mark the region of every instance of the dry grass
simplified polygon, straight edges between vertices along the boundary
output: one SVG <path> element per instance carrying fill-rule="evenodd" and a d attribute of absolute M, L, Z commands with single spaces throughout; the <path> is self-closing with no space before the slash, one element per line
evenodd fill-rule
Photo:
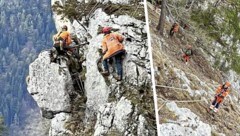
<path fill-rule="evenodd" d="M 160 116 L 159 121 L 161 124 L 164 123 L 168 123 L 170 121 L 174 121 L 178 120 L 178 116 L 173 112 L 169 110 L 166 106 L 165 104 L 158 112 L 158 113 Z M 165 103 L 161 103 L 161 102 L 157 105 L 162 105 Z"/>
<path fill-rule="evenodd" d="M 207 61 L 206 56 L 210 54 L 206 53 L 206 48 L 210 44 L 210 40 L 203 34 L 205 33 L 199 32 L 197 28 L 195 32 L 188 32 L 185 36 L 185 40 L 181 40 L 182 36 L 179 34 L 171 38 L 168 37 L 168 31 L 170 30 L 171 24 L 167 22 L 165 25 L 165 36 L 163 37 L 159 36 L 157 31 L 155 30 L 159 18 L 159 14 L 155 13 L 152 9 L 148 9 L 149 13 L 150 24 L 151 40 L 153 54 L 154 66 L 158 69 L 158 73 L 155 78 L 157 83 L 162 85 L 178 87 L 182 84 L 176 77 L 173 71 L 173 66 L 187 73 L 192 73 L 190 74 L 186 74 L 187 78 L 191 80 L 191 88 L 195 90 L 202 89 L 206 89 L 206 91 L 209 91 L 206 86 L 200 86 L 198 79 L 207 83 L 213 83 L 211 81 L 220 82 L 222 77 L 221 73 L 217 70 L 212 68 L 213 66 Z M 178 106 L 190 109 L 193 112 L 200 117 L 201 120 L 206 123 L 212 125 L 216 125 L 218 133 L 224 133 L 227 135 L 233 135 L 240 131 L 236 127 L 239 122 L 239 111 L 232 110 L 238 108 L 232 104 L 233 108 L 229 109 L 225 109 L 222 105 L 220 111 L 213 120 L 207 110 L 212 98 L 208 98 L 210 102 L 206 103 L 205 102 L 191 103 L 178 103 Z M 161 98 L 171 100 L 195 100 L 200 98 L 195 98 L 191 97 L 187 91 L 179 91 L 171 89 L 163 88 L 157 88 L 157 92 L 158 98 Z M 190 64 L 186 66 L 182 61 L 178 59 L 177 53 L 180 49 L 185 47 L 187 43 L 193 46 L 195 55 L 191 59 Z M 166 123 L 170 120 L 176 120 L 177 118 L 174 113 L 170 111 L 164 105 L 159 112 L 160 123 Z M 198 45 L 195 41 L 193 37 L 197 36 L 203 38 L 202 45 Z M 161 107 L 164 102 L 162 99 L 159 99 L 158 106 Z M 212 85 L 208 86 L 214 90 L 216 88 Z M 194 76 L 198 77 L 197 80 Z M 215 135 L 214 131 L 212 134 Z M 220 128 L 225 128 L 224 130 Z"/>

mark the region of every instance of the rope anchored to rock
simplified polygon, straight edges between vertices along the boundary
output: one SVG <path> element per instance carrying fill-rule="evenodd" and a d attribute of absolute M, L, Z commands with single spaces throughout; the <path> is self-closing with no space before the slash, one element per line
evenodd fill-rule
<path fill-rule="evenodd" d="M 181 103 L 192 103 L 196 102 L 196 103 L 200 102 L 204 102 L 204 100 L 175 100 L 177 101 L 173 100 L 164 100 L 166 101 L 162 101 L 164 102 L 158 109 L 159 112 L 161 108 L 162 109 L 165 105 L 166 104 L 170 102 Z"/>
<path fill-rule="evenodd" d="M 161 85 L 156 85 L 156 87 L 165 88 L 173 89 L 180 90 L 188 90 L 190 89 L 186 89 L 173 87 Z"/>
<path fill-rule="evenodd" d="M 164 99 L 162 100 L 163 102 L 163 103 L 158 109 L 159 112 L 166 104 L 170 102 L 181 103 L 192 103 L 196 102 L 196 103 L 200 102 L 204 102 L 204 100 L 169 100 L 161 98 L 157 98 L 160 99 Z M 173 87 L 161 85 L 156 85 L 156 87 L 166 88 L 180 90 L 188 90 L 190 89 L 186 89 Z"/>

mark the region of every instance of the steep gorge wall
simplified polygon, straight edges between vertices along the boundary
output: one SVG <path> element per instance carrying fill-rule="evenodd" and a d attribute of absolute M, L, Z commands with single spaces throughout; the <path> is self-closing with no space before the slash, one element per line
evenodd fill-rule
<path fill-rule="evenodd" d="M 148 52 L 146 27 L 145 23 L 126 15 L 117 16 L 113 15 L 108 15 L 102 11 L 102 9 L 95 10 L 88 23 L 87 33 L 75 19 L 71 22 L 67 19 L 61 19 L 60 15 L 54 15 L 56 25 L 58 29 L 62 24 L 67 24 L 71 32 L 75 33 L 80 39 L 87 39 L 90 45 L 87 45 L 81 49 L 86 60 L 83 64 L 86 70 L 84 85 L 85 89 L 86 101 L 85 110 L 81 117 L 82 119 L 81 124 L 76 124 L 74 125 L 82 128 L 74 132 L 66 129 L 67 122 L 74 122 L 73 114 L 71 110 L 74 106 L 70 97 L 69 94 L 74 93 L 73 85 L 71 77 L 65 62 L 60 64 L 50 63 L 50 59 L 47 51 L 41 53 L 39 56 L 30 66 L 28 90 L 36 101 L 41 109 L 43 117 L 49 118 L 51 124 L 49 127 L 49 135 L 97 135 L 115 135 L 119 134 L 124 135 L 156 135 L 155 125 L 153 96 L 151 87 L 150 62 Z M 114 72 L 108 77 L 103 77 L 98 70 L 97 61 L 100 56 L 99 50 L 103 36 L 102 34 L 98 34 L 98 30 L 99 26 L 110 26 L 118 30 L 118 33 L 123 34 L 125 39 L 123 43 L 127 52 L 123 62 L 123 69 L 124 73 L 122 82 L 117 82 L 113 77 Z"/>
<path fill-rule="evenodd" d="M 100 10 L 97 10 L 93 17 L 95 20 L 90 22 L 89 31 L 93 38 L 90 40 L 90 44 L 91 48 L 88 48 L 86 56 L 86 66 L 87 70 L 86 77 L 87 102 L 87 107 L 92 110 L 94 113 L 98 112 L 97 124 L 95 127 L 96 130 L 95 135 L 104 134 L 110 129 L 114 128 L 121 132 L 126 134 L 130 133 L 134 133 L 134 129 L 138 129 L 137 134 L 141 133 L 142 130 L 146 134 L 152 134 L 151 130 L 145 130 L 142 128 L 138 128 L 141 122 L 146 128 L 146 122 L 143 118 L 140 123 L 139 119 L 142 115 L 138 113 L 140 109 L 136 104 L 142 100 L 136 100 L 137 103 L 133 103 L 133 100 L 138 97 L 142 97 L 146 96 L 150 98 L 144 98 L 149 101 L 151 98 L 150 80 L 150 74 L 149 59 L 147 55 L 147 51 L 146 36 L 145 25 L 143 22 L 127 17 L 129 16 L 112 17 L 108 16 Z M 127 55 L 123 62 L 124 77 L 122 83 L 118 84 L 115 79 L 111 76 L 106 79 L 98 72 L 96 63 L 92 61 L 92 59 L 96 60 L 99 56 L 98 49 L 102 39 L 103 35 L 97 35 L 96 30 L 98 29 L 98 25 L 103 26 L 112 26 L 119 29 L 119 33 L 125 33 L 125 38 L 127 38 L 126 36 L 131 37 L 131 41 L 125 40 L 124 44 L 127 51 Z M 129 125 L 129 119 L 134 118 Z M 110 115 L 106 122 L 106 115 Z M 105 79 L 106 80 L 110 83 L 106 83 Z M 139 106 L 141 107 L 142 102 Z M 86 115 L 90 115 L 90 113 Z"/>

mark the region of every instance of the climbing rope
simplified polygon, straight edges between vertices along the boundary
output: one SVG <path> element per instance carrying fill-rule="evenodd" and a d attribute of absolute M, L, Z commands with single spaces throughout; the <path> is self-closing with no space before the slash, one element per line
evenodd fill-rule
<path fill-rule="evenodd" d="M 204 100 L 168 100 L 164 98 L 159 98 L 157 99 L 162 99 L 163 103 L 158 109 L 159 112 L 166 104 L 170 102 L 181 103 L 189 103 L 200 102 L 204 102 Z M 172 87 L 161 85 L 156 85 L 156 87 L 166 88 L 180 90 L 190 90 L 188 89 L 184 89 L 180 88 Z"/>
<path fill-rule="evenodd" d="M 182 103 L 186 103 L 197 102 L 201 102 L 205 100 L 168 100 L 166 99 L 162 102 L 171 102 Z M 161 99 L 163 98 L 159 98 L 157 99 Z"/>
<path fill-rule="evenodd" d="M 81 88 L 82 88 L 82 92 L 84 95 L 85 90 L 81 76 L 79 77 Z"/>
<path fill-rule="evenodd" d="M 73 79 L 71 80 L 76 81 L 77 84 L 79 89 L 80 89 L 82 95 L 83 94 L 84 94 L 85 91 L 84 86 L 82 82 L 83 82 L 81 78 L 82 77 L 77 76 L 79 75 L 78 71 L 77 73 L 71 74 L 71 75 Z"/>
<path fill-rule="evenodd" d="M 79 80 L 77 78 L 76 81 L 77 83 L 79 88 L 83 95 L 84 89 L 81 82 L 80 77 Z M 79 82 L 80 79 L 80 84 Z"/>
<path fill-rule="evenodd" d="M 195 103 L 200 102 L 204 102 L 204 100 L 184 100 L 172 101 L 168 100 L 171 102 L 180 103 L 192 103 L 197 102 Z"/>
<path fill-rule="evenodd" d="M 163 104 L 158 108 L 158 111 L 160 111 L 166 104 L 170 102 L 181 103 L 195 103 L 196 101 L 196 103 L 200 102 L 204 102 L 204 100 L 176 100 L 178 101 L 174 100 L 165 100 Z"/>
<path fill-rule="evenodd" d="M 180 90 L 188 90 L 190 89 L 186 89 L 180 88 L 172 87 L 161 85 L 156 85 L 156 87 L 165 88 L 173 89 Z"/>
<path fill-rule="evenodd" d="M 137 11 L 139 8 L 140 4 L 139 3 L 136 9 L 132 14 L 131 16 L 134 16 Z"/>
<path fill-rule="evenodd" d="M 167 102 L 165 102 L 158 108 L 158 112 L 159 111 L 164 107 Z"/>
<path fill-rule="evenodd" d="M 92 17 L 92 16 L 89 15 L 92 14 L 94 10 L 96 10 L 98 5 L 101 3 L 97 2 L 89 12 L 87 16 L 89 16 L 88 19 Z"/>

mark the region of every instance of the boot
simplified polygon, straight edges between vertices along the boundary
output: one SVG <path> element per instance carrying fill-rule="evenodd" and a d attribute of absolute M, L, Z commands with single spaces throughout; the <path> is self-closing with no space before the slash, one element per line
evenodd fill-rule
<path fill-rule="evenodd" d="M 117 76 L 115 78 L 117 81 L 121 81 L 123 79 L 119 76 Z"/>
<path fill-rule="evenodd" d="M 211 105 L 210 108 L 212 111 L 214 109 L 214 105 Z"/>
<path fill-rule="evenodd" d="M 70 56 L 72 56 L 72 52 L 71 51 L 67 51 L 67 55 Z"/>
<path fill-rule="evenodd" d="M 105 76 L 109 76 L 109 71 L 105 71 L 101 72 L 101 74 Z"/>
<path fill-rule="evenodd" d="M 214 111 L 215 113 L 218 112 L 218 108 L 214 108 Z"/>

